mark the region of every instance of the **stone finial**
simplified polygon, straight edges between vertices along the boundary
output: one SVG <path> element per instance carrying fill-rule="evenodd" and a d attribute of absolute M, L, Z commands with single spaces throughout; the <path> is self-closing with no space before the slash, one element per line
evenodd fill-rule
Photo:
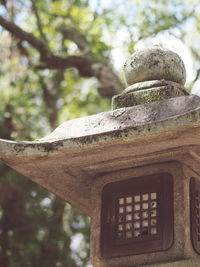
<path fill-rule="evenodd" d="M 184 85 L 186 78 L 186 73 L 183 61 L 177 54 L 167 49 L 157 46 L 137 51 L 129 57 L 125 63 L 124 68 L 125 75 L 128 85 L 132 85 L 132 84 L 145 81 L 158 80 L 164 79 L 166 80 L 175 82 Z"/>
<path fill-rule="evenodd" d="M 175 53 L 165 48 L 157 46 L 153 46 L 153 47 L 140 50 L 137 51 L 127 59 L 124 66 L 125 78 L 129 87 L 125 89 L 123 93 L 119 95 L 113 97 L 113 109 L 124 107 L 132 106 L 166 99 L 180 96 L 189 94 L 185 90 L 184 86 L 186 78 L 186 73 L 184 64 L 181 58 Z"/>

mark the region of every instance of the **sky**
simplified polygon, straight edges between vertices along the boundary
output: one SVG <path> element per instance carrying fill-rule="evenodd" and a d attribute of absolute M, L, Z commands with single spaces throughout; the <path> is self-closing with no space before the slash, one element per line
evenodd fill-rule
<path fill-rule="evenodd" d="M 186 45 L 180 40 L 174 37 L 167 34 L 161 34 L 157 37 L 149 38 L 150 39 L 146 40 L 139 41 L 135 48 L 137 50 L 149 47 L 153 45 L 160 45 L 165 47 L 171 50 L 179 55 L 182 59 L 185 65 L 187 76 L 186 84 L 191 82 L 194 79 L 195 73 L 193 69 L 192 55 Z M 116 69 L 119 70 L 123 68 L 124 63 L 126 59 L 126 57 L 123 52 L 123 49 L 119 45 L 120 40 L 118 40 L 116 46 L 117 47 L 113 49 L 112 53 L 113 63 Z M 123 34 L 120 35 L 123 36 Z M 121 42 L 123 41 L 122 39 Z"/>
<path fill-rule="evenodd" d="M 186 71 L 186 87 L 194 80 L 196 72 L 195 71 L 193 59 L 191 53 L 186 44 L 185 44 L 179 39 L 171 35 L 167 32 L 159 34 L 155 37 L 151 37 L 145 40 L 142 40 L 137 43 L 135 48 L 138 49 L 146 48 L 146 47 L 154 45 L 161 45 L 171 50 L 179 55 L 182 59 L 185 65 Z M 120 72 L 123 68 L 124 63 L 128 55 L 128 51 L 125 54 L 124 41 L 129 39 L 129 33 L 128 33 L 121 29 L 119 29 L 115 34 L 115 39 L 113 36 L 109 36 L 109 33 L 105 34 L 105 41 L 112 44 L 113 48 L 111 53 L 113 64 L 116 70 Z M 90 0 L 89 2 L 93 10 L 99 10 L 100 13 L 102 8 L 106 9 L 112 7 L 113 7 L 113 3 L 117 4 L 111 0 Z M 200 91 L 199 89 L 200 85 L 200 81 L 195 84 L 193 88 L 192 93 L 200 95 Z M 187 27 L 187 31 L 192 33 L 193 29 L 193 21 L 189 20 L 184 27 Z M 178 29 L 174 29 L 175 34 L 177 30 Z M 128 50 L 128 46 L 127 49 Z"/>
<path fill-rule="evenodd" d="M 136 49 L 139 49 L 153 45 L 161 45 L 177 53 L 182 59 L 185 65 L 186 69 L 186 86 L 194 79 L 195 75 L 194 67 L 193 63 L 192 56 L 187 46 L 182 41 L 167 33 L 161 33 L 155 37 L 151 37 L 146 40 L 139 41 L 136 46 Z M 113 49 L 111 53 L 112 60 L 114 67 L 117 71 L 122 72 L 123 66 L 126 59 L 128 55 L 128 46 L 127 49 L 127 53 L 125 52 L 124 41 L 129 39 L 129 33 L 125 32 L 122 28 L 115 32 L 115 38 L 108 33 L 105 33 L 105 41 L 113 45 Z M 115 5 L 117 5 L 118 0 L 112 1 L 114 0 L 89 0 L 89 4 L 94 12 L 96 10 L 101 13 L 102 9 L 106 9 L 111 8 Z M 199 91 L 200 82 L 197 82 L 194 87 L 192 92 L 200 95 L 200 89 Z M 186 28 L 187 26 L 190 31 L 190 27 L 192 30 L 192 21 L 186 24 Z M 134 10 L 131 10 L 132 14 L 134 15 Z M 134 0 L 134 4 L 135 3 L 140 1 Z M 0 10 L 0 13 L 3 13 L 4 10 Z M 125 9 L 126 5 L 121 8 Z"/>

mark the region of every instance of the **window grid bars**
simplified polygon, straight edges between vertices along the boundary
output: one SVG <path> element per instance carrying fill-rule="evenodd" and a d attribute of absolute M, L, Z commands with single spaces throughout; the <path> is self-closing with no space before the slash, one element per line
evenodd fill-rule
<path fill-rule="evenodd" d="M 157 192 L 149 192 L 144 194 L 122 197 L 118 199 L 118 212 L 117 235 L 118 240 L 136 239 L 142 236 L 154 236 L 158 233 L 157 210 Z"/>

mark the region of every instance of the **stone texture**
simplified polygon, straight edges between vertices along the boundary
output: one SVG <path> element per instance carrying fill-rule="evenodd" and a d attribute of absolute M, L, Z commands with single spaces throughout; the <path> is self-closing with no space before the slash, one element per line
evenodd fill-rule
<path fill-rule="evenodd" d="M 150 267 L 199 267 L 200 265 L 199 259 L 186 259 L 184 260 L 177 261 L 162 263 L 158 264 L 148 265 Z M 145 264 L 144 266 L 146 266 Z"/>
<path fill-rule="evenodd" d="M 158 162 L 172 160 L 183 160 L 187 155 L 187 164 L 197 171 L 200 171 L 199 149 L 200 145 L 200 98 L 196 96 L 184 96 L 133 107 L 119 109 L 69 121 L 64 123 L 60 126 L 50 135 L 40 140 L 33 142 L 16 142 L 4 140 L 0 140 L 0 158 L 10 166 L 78 208 L 91 216 L 91 190 L 93 182 L 100 173 L 105 172 L 110 172 L 122 169 L 148 164 L 151 162 Z"/>
<path fill-rule="evenodd" d="M 195 262 L 200 265 L 200 257 L 193 249 L 190 238 L 190 218 L 189 191 L 190 193 L 189 185 L 191 177 L 197 177 L 200 181 L 200 176 L 189 168 L 183 164 L 175 161 L 170 162 L 166 162 L 159 164 L 153 164 L 146 166 L 142 166 L 119 171 L 114 173 L 109 173 L 104 175 L 100 175 L 95 181 L 92 190 L 92 208 L 93 212 L 92 216 L 91 243 L 91 247 L 92 261 L 95 267 L 119 267 L 150 266 L 166 266 L 162 263 L 166 262 L 168 266 L 193 266 L 191 262 Z M 101 226 L 101 198 L 103 187 L 107 184 L 116 181 L 126 180 L 131 178 L 133 179 L 141 176 L 150 175 L 164 172 L 168 172 L 173 175 L 174 191 L 174 238 L 173 245 L 167 250 L 157 252 L 107 259 L 102 258 L 101 254 L 100 243 L 96 240 L 100 240 Z M 185 265 L 182 265 L 184 261 Z"/>
<path fill-rule="evenodd" d="M 175 53 L 165 48 L 157 46 L 153 46 L 153 47 L 140 50 L 137 51 L 126 60 L 124 68 L 125 75 L 128 85 L 130 85 L 138 82 L 155 80 L 159 80 L 163 79 L 176 82 L 184 85 L 186 78 L 186 73 L 184 65 L 182 59 Z"/>
<path fill-rule="evenodd" d="M 180 84 L 175 82 L 169 81 L 163 79 L 159 80 L 147 81 L 135 83 L 127 87 L 127 88 L 121 93 L 124 94 L 132 92 L 146 89 L 150 89 L 154 88 L 167 86 L 171 87 L 175 87 L 184 92 L 185 95 L 189 95 L 188 91 L 185 90 L 184 86 L 183 86 Z"/>
<path fill-rule="evenodd" d="M 200 97 L 193 95 L 190 96 L 173 98 L 165 101 L 160 101 L 154 102 L 144 105 L 140 105 L 127 108 L 122 108 L 111 111 L 100 113 L 99 114 L 81 118 L 65 122 L 61 125 L 48 136 L 37 141 L 40 143 L 47 142 L 51 142 L 59 140 L 71 139 L 71 144 L 72 146 L 76 145 L 76 138 L 81 138 L 85 137 L 93 136 L 86 145 L 93 142 L 105 141 L 109 138 L 109 134 L 104 138 L 97 140 L 96 139 L 98 136 L 106 134 L 111 133 L 111 138 L 115 136 L 114 132 L 132 127 L 136 130 L 136 127 L 142 126 L 138 133 L 152 132 L 151 125 L 149 125 L 157 122 L 169 120 L 173 121 L 177 127 L 179 124 L 179 118 L 183 119 L 184 116 L 184 122 L 187 126 L 187 117 L 191 123 L 192 118 L 188 118 L 193 115 L 192 111 L 196 111 L 194 121 L 198 121 L 198 117 L 200 105 Z M 147 132 L 144 127 L 148 125 L 149 130 Z M 159 129 L 159 125 L 157 129 Z M 86 137 L 85 141 L 87 141 Z"/>
<path fill-rule="evenodd" d="M 121 108 L 124 107 L 128 107 L 152 102 L 157 101 L 163 100 L 180 96 L 185 95 L 183 94 L 188 95 L 188 94 L 183 87 L 178 84 L 177 83 L 163 80 L 162 85 L 160 86 L 158 85 L 162 83 L 160 81 L 146 82 L 145 81 L 145 86 L 143 83 L 135 84 L 133 85 L 138 85 L 138 87 L 134 86 L 130 86 L 121 94 L 117 95 L 112 98 L 112 105 L 113 109 Z"/>
<path fill-rule="evenodd" d="M 175 53 L 167 49 L 157 46 L 152 46 L 154 47 L 144 49 L 137 51 L 132 55 L 128 58 L 124 66 L 124 71 L 127 82 L 130 86 L 124 90 L 121 94 L 114 96 L 112 100 L 112 108 L 115 109 L 125 107 L 133 106 L 176 97 L 188 94 L 183 86 L 185 82 L 186 78 L 186 74 L 185 69 L 183 62 L 179 56 Z"/>

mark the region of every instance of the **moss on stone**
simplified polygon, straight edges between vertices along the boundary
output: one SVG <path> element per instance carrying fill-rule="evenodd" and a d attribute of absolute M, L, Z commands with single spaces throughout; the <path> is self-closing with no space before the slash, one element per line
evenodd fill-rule
<path fill-rule="evenodd" d="M 118 95 L 113 98 L 113 109 L 124 107 L 128 107 L 136 105 L 144 104 L 152 102 L 158 101 L 175 97 L 184 95 L 184 92 L 179 88 L 172 86 L 166 85 L 168 86 L 163 86 L 150 89 L 135 91 L 130 93 Z"/>

